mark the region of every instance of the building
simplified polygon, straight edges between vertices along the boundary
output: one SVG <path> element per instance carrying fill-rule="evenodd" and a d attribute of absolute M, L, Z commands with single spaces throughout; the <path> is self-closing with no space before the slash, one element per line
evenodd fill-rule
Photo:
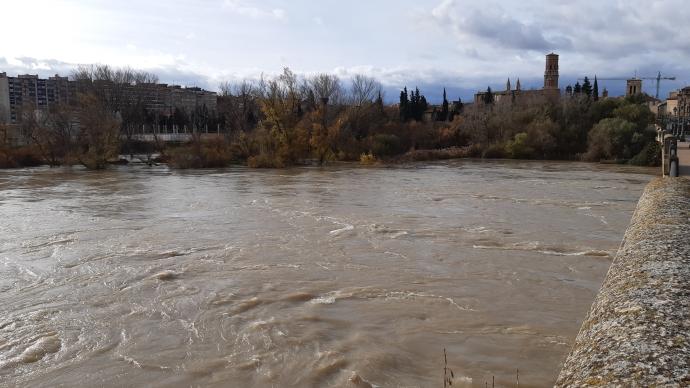
<path fill-rule="evenodd" d="M 680 117 L 690 118 L 690 86 L 687 86 L 677 92 L 677 115 Z"/>
<path fill-rule="evenodd" d="M 76 104 L 78 94 L 86 85 L 71 81 L 66 77 L 54 76 L 44 80 L 35 75 L 19 75 L 15 77 L 9 77 L 3 71 L 0 75 L 0 123 L 16 124 L 21 121 L 21 111 L 28 107 L 38 110 L 46 110 L 54 106 Z M 150 114 L 169 116 L 177 110 L 181 110 L 191 116 L 197 109 L 202 108 L 207 112 L 216 112 L 217 98 L 216 93 L 208 91 L 195 87 L 183 88 L 177 85 L 157 84 L 148 84 L 116 85 L 109 81 L 97 80 L 91 85 L 109 97 L 119 94 L 116 98 L 123 98 L 130 102 L 141 102 L 145 110 Z"/>
<path fill-rule="evenodd" d="M 559 91 L 559 57 L 556 53 L 551 53 L 546 56 L 546 65 L 544 79 L 544 85 L 543 90 L 551 92 L 555 91 Z"/>
<path fill-rule="evenodd" d="M 523 99 L 527 97 L 537 97 L 560 98 L 559 77 L 559 57 L 556 53 L 551 53 L 546 56 L 543 88 L 535 90 L 522 90 L 520 80 L 518 77 L 515 89 L 512 89 L 510 79 L 506 82 L 506 89 L 502 91 L 491 91 L 491 96 L 488 96 L 489 91 L 477 92 L 473 101 L 477 104 L 484 104 L 489 100 L 494 103 L 507 102 L 512 102 L 518 99 Z"/>
<path fill-rule="evenodd" d="M 631 78 L 626 81 L 626 97 L 635 96 L 633 95 L 641 94 L 642 92 L 642 80 L 637 78 Z"/>
<path fill-rule="evenodd" d="M 42 110 L 61 104 L 73 104 L 76 100 L 76 88 L 74 83 L 70 83 L 66 77 L 60 77 L 56 75 L 47 79 L 41 79 L 36 75 L 19 75 L 16 77 L 9 77 L 4 72 L 0 74 L 0 122 L 13 124 L 20 121 L 21 110 L 27 107 L 31 107 L 35 109 Z"/>
<path fill-rule="evenodd" d="M 0 73 L 0 124 L 5 124 L 10 122 L 10 112 L 9 87 L 9 80 L 5 72 Z"/>
<path fill-rule="evenodd" d="M 674 91 L 669 93 L 669 97 L 663 102 L 658 105 L 658 116 L 663 117 L 672 115 L 676 115 L 678 111 L 679 95 L 679 91 Z"/>

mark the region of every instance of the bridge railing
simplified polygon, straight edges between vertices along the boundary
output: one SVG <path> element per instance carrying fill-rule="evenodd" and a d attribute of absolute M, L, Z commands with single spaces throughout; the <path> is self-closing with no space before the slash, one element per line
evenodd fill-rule
<path fill-rule="evenodd" d="M 566 360 L 555 387 L 690 387 L 690 244 L 687 233 L 690 228 L 690 180 L 682 177 L 675 179 L 656 178 L 648 185 L 639 202 L 623 241 L 587 317 L 583 323 L 572 350 Z"/>
<path fill-rule="evenodd" d="M 661 143 L 662 153 L 662 176 L 677 177 L 679 176 L 679 161 L 677 153 L 678 141 L 677 137 L 662 130 L 658 131 L 657 140 Z"/>

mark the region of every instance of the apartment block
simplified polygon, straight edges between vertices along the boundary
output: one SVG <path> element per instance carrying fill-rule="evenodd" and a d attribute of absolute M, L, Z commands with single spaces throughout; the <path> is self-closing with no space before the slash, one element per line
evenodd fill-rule
<path fill-rule="evenodd" d="M 86 85 L 56 75 L 43 80 L 36 75 L 19 75 L 15 77 L 8 77 L 6 73 L 0 73 L 0 122 L 14 124 L 18 123 L 21 119 L 21 111 L 27 107 L 39 110 L 45 110 L 57 105 L 76 105 L 78 92 Z M 111 82 L 98 80 L 91 85 L 109 98 L 118 93 L 117 98 L 123 98 L 127 101 L 141 102 L 148 112 L 165 116 L 172 115 L 176 108 L 190 114 L 199 108 L 205 106 L 207 111 L 216 112 L 217 100 L 216 93 L 194 87 L 185 88 L 176 85 L 154 84 L 115 85 Z"/>
<path fill-rule="evenodd" d="M 55 106 L 61 104 L 73 104 L 76 100 L 76 88 L 73 82 L 71 82 L 65 77 L 54 76 L 47 79 L 41 79 L 36 75 L 19 75 L 16 77 L 9 77 L 4 72 L 0 74 L 0 122 L 15 124 L 20 121 L 21 110 L 28 106 L 39 110 L 44 110 L 51 106 Z"/>

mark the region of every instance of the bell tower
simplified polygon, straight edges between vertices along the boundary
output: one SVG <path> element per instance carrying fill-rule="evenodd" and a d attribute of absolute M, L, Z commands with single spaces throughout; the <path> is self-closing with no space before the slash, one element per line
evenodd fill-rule
<path fill-rule="evenodd" d="M 638 78 L 632 78 L 627 80 L 626 91 L 626 97 L 633 96 L 642 93 L 642 80 Z"/>
<path fill-rule="evenodd" d="M 544 89 L 547 90 L 559 89 L 559 55 L 551 53 L 546 56 L 546 65 L 544 77 Z"/>

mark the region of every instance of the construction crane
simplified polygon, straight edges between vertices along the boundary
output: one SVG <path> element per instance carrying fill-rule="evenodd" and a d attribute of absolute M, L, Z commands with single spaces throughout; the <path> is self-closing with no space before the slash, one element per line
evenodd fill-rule
<path fill-rule="evenodd" d="M 676 80 L 676 76 L 665 77 L 667 76 L 662 76 L 660 71 L 656 77 L 649 77 L 617 78 L 597 78 L 597 80 L 606 81 L 626 81 L 631 79 L 648 80 L 656 80 L 656 94 L 654 98 L 659 99 L 660 88 L 660 84 L 662 80 Z M 581 81 L 585 79 L 579 78 L 578 81 Z"/>

